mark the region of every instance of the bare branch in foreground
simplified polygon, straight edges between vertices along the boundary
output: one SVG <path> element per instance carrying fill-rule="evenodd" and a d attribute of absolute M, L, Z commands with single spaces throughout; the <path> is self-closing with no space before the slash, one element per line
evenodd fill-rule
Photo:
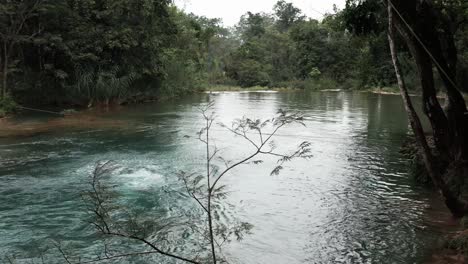
<path fill-rule="evenodd" d="M 222 249 L 223 245 L 235 239 L 240 240 L 251 231 L 252 225 L 246 222 L 237 221 L 232 217 L 227 217 L 222 200 L 228 196 L 227 186 L 222 184 L 223 178 L 239 166 L 250 164 L 260 164 L 264 161 L 258 156 L 272 156 L 278 158 L 277 165 L 273 170 L 271 174 L 278 174 L 286 162 L 290 161 L 296 158 L 310 158 L 310 142 L 302 142 L 292 153 L 275 152 L 276 146 L 273 139 L 280 129 L 291 124 L 304 125 L 302 116 L 297 113 L 289 114 L 284 111 L 280 110 L 274 118 L 263 121 L 259 120 L 254 120 L 244 117 L 233 122 L 231 127 L 220 125 L 234 135 L 245 140 L 246 144 L 251 145 L 253 149 L 251 153 L 236 161 L 231 163 L 222 158 L 221 152 L 212 142 L 211 130 L 215 124 L 215 112 L 209 113 L 214 104 L 210 102 L 202 112 L 204 127 L 197 133 L 199 141 L 205 145 L 205 160 L 206 170 L 203 174 L 179 172 L 177 176 L 181 182 L 186 197 L 190 197 L 201 210 L 197 211 L 201 219 L 192 219 L 184 221 L 176 217 L 151 219 L 151 224 L 141 220 L 141 216 L 128 212 L 113 202 L 116 195 L 114 190 L 105 183 L 105 177 L 119 167 L 111 161 L 98 163 L 91 176 L 90 191 L 83 195 L 83 199 L 86 203 L 89 213 L 93 216 L 90 222 L 101 235 L 135 242 L 150 249 L 132 252 L 111 252 L 106 244 L 103 254 L 97 258 L 76 262 L 59 247 L 60 252 L 65 262 L 69 264 L 82 263 L 92 263 L 115 260 L 131 257 L 149 255 L 159 255 L 189 263 L 210 263 L 227 262 L 223 258 Z M 164 249 L 164 244 L 170 241 L 163 235 L 182 225 L 194 234 L 199 234 L 203 241 L 200 246 L 204 251 L 197 251 L 194 258 L 185 257 Z M 220 170 L 215 161 L 221 161 L 226 167 Z M 152 227 L 150 232 L 148 226 Z"/>
<path fill-rule="evenodd" d="M 221 248 L 224 243 L 231 241 L 230 237 L 235 236 L 237 240 L 241 240 L 245 233 L 249 233 L 252 227 L 249 223 L 242 222 L 230 227 L 222 221 L 219 221 L 219 200 L 227 197 L 226 186 L 220 184 L 223 178 L 230 172 L 239 166 L 249 164 L 259 164 L 264 161 L 255 158 L 260 155 L 266 155 L 273 156 L 278 158 L 278 165 L 273 170 L 271 174 L 278 174 L 283 167 L 284 163 L 292 160 L 296 158 L 311 158 L 310 150 L 311 144 L 308 142 L 302 142 L 293 153 L 285 154 L 274 152 L 276 147 L 272 139 L 282 127 L 292 124 L 297 124 L 304 125 L 303 120 L 303 116 L 298 113 L 289 114 L 279 109 L 278 115 L 274 118 L 263 121 L 258 119 L 255 120 L 244 117 L 233 122 L 231 127 L 221 124 L 217 124 L 226 129 L 234 135 L 242 138 L 250 145 L 254 148 L 253 152 L 245 157 L 231 164 L 220 155 L 218 148 L 211 143 L 210 131 L 213 126 L 215 118 L 214 112 L 209 113 L 213 105 L 211 102 L 207 107 L 201 110 L 205 125 L 198 134 L 198 138 L 206 146 L 206 174 L 204 177 L 197 174 L 180 173 L 182 181 L 186 190 L 189 194 L 203 210 L 206 214 L 207 218 L 207 235 L 211 249 L 212 264 L 218 261 L 216 254 L 221 253 Z M 212 165 L 215 158 L 224 164 L 225 168 L 219 171 Z M 266 128 L 272 131 L 269 133 L 265 132 Z M 217 242 L 217 237 L 221 239 L 221 243 Z"/>

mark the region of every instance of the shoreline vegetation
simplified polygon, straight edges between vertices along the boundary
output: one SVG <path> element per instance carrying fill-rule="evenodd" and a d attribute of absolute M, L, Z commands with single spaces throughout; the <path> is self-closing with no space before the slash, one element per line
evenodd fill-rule
<path fill-rule="evenodd" d="M 134 101 L 126 102 L 122 104 L 113 103 L 106 105 L 95 105 L 91 107 L 78 107 L 68 106 L 64 108 L 47 107 L 36 109 L 23 109 L 15 104 L 15 111 L 2 116 L 0 111 L 0 138 L 17 137 L 26 137 L 62 129 L 69 127 L 82 128 L 102 127 L 117 128 L 125 126 L 125 124 L 118 121 L 111 121 L 99 118 L 99 114 L 105 112 L 117 110 L 127 105 L 151 103 L 168 100 L 169 98 L 151 98 Z M 384 95 L 391 95 L 400 96 L 399 92 L 396 88 L 390 87 L 366 89 L 354 90 L 356 89 L 303 89 L 288 87 L 265 87 L 261 86 L 247 87 L 243 87 L 231 85 L 212 85 L 204 89 L 199 90 L 198 93 L 212 93 L 237 92 L 242 93 L 257 92 L 261 93 L 292 92 L 351 92 L 368 93 Z M 26 123 L 20 124 L 12 121 L 16 115 L 21 112 L 42 112 L 58 117 L 39 123 Z M 415 94 L 411 96 L 419 96 Z"/>
<path fill-rule="evenodd" d="M 97 104 L 85 106 L 81 105 L 63 105 L 61 108 L 53 105 L 48 105 L 30 108 L 21 106 L 15 103 L 11 97 L 7 97 L 0 101 L 0 120 L 4 120 L 8 118 L 13 117 L 20 111 L 45 112 L 52 111 L 59 115 L 67 115 L 73 112 L 80 112 L 92 109 L 99 109 L 121 105 L 143 104 L 148 103 L 168 100 L 183 96 L 185 95 L 180 95 L 176 97 L 162 96 L 158 97 L 152 96 L 148 96 L 134 97 L 122 102 L 115 101 L 104 104 Z M 318 85 L 305 88 L 299 88 L 291 86 L 275 87 L 261 86 L 243 87 L 235 85 L 209 85 L 204 89 L 200 89 L 194 93 L 212 93 L 235 92 L 353 92 L 370 93 L 384 95 L 393 95 L 400 96 L 400 93 L 397 87 L 379 87 L 359 89 L 351 88 L 352 89 L 340 88 L 336 88 Z M 411 93 L 410 96 L 416 97 L 421 95 L 415 93 Z M 439 94 L 438 98 L 445 98 L 445 94 Z M 468 93 L 463 93 L 464 97 L 468 99 Z"/>
<path fill-rule="evenodd" d="M 330 80 L 324 80 L 326 81 L 310 82 L 305 86 L 297 87 L 293 85 L 277 86 L 262 86 L 242 87 L 238 85 L 225 85 L 221 84 L 213 85 L 207 85 L 206 88 L 201 88 L 194 91 L 174 96 L 170 96 L 162 95 L 158 96 L 150 95 L 136 95 L 125 100 L 121 101 L 116 100 L 105 103 L 94 103 L 87 106 L 83 105 L 69 104 L 58 106 L 52 104 L 29 107 L 24 107 L 16 103 L 12 97 L 8 96 L 0 100 L 0 120 L 5 118 L 14 117 L 17 112 L 24 111 L 34 111 L 35 108 L 39 111 L 44 110 L 48 111 L 52 109 L 57 111 L 58 114 L 66 114 L 71 111 L 79 111 L 96 108 L 105 108 L 109 106 L 139 104 L 162 101 L 173 99 L 192 93 L 211 93 L 234 92 L 298 92 L 302 91 L 317 92 L 354 92 L 369 93 L 385 95 L 393 95 L 400 96 L 400 91 L 396 86 L 376 87 L 367 88 L 347 87 L 340 85 L 333 86 L 323 85 L 323 83 L 334 82 Z M 417 92 L 412 92 L 409 96 L 416 97 L 422 96 Z M 438 98 L 444 99 L 446 95 L 442 93 L 438 93 Z M 468 93 L 463 93 L 464 98 L 468 100 Z"/>
<path fill-rule="evenodd" d="M 36 5 L 20 2 L 9 2 L 1 5 L 0 12 L 7 12 L 12 19 L 24 19 L 23 23 L 12 23 L 0 20 L 0 26 L 7 32 L 16 32 L 0 40 L 10 48 L 0 53 L 10 55 L 1 59 L 4 63 L 1 77 L 2 83 L 0 93 L 0 118 L 16 111 L 15 105 L 36 108 L 84 109 L 102 105 L 143 103 L 173 98 L 200 91 L 209 84 L 214 84 L 207 90 L 213 92 L 238 91 L 282 91 L 303 90 L 326 91 L 369 91 L 381 94 L 398 94 L 385 32 L 377 31 L 372 35 L 359 34 L 347 25 L 353 6 L 343 10 L 336 9 L 321 20 L 307 18 L 300 9 L 284 1 L 278 1 L 269 12 L 263 13 L 248 12 L 241 17 L 235 27 L 226 28 L 220 19 L 189 14 L 169 2 L 163 1 L 138 0 L 138 3 L 155 3 L 149 10 L 143 10 L 128 0 L 124 0 L 112 10 L 105 7 L 112 6 L 113 1 L 105 0 L 108 4 L 98 5 L 91 3 L 81 6 L 70 5 L 65 2 L 44 3 L 38 0 Z M 418 80 L 416 67 L 408 51 L 400 53 L 410 87 L 417 87 Z M 56 24 L 56 17 L 62 17 L 66 11 L 66 20 Z"/>
<path fill-rule="evenodd" d="M 359 36 L 346 27 L 347 10 L 335 10 L 320 21 L 306 17 L 299 8 L 285 1 L 278 1 L 269 12 L 256 13 L 248 12 L 241 17 L 235 27 L 225 27 L 220 19 L 203 17 L 188 13 L 167 1 L 143 0 L 102 1 L 98 4 L 91 0 L 77 6 L 64 1 L 55 2 L 36 0 L 34 6 L 29 1 L 0 3 L 0 15 L 11 18 L 15 21 L 0 21 L 0 28 L 12 33 L 0 40 L 9 48 L 0 54 L 9 55 L 1 60 L 2 66 L 0 98 L 11 100 L 21 106 L 36 108 L 46 107 L 77 108 L 88 108 L 100 105 L 133 103 L 173 98 L 200 91 L 209 84 L 216 84 L 209 90 L 214 91 L 260 90 L 266 87 L 279 87 L 266 90 L 357 90 L 380 86 L 392 86 L 397 83 L 392 70 L 391 58 L 387 50 L 385 31 L 372 36 Z M 413 84 L 416 78 L 414 65 L 409 62 L 410 55 L 405 52 L 407 71 L 411 75 L 409 79 Z M 0 100 L 0 116 L 13 111 L 4 107 Z M 60 24 L 56 22 L 58 17 L 66 17 Z"/>
<path fill-rule="evenodd" d="M 95 105 L 91 107 L 83 107 L 65 106 L 64 109 L 51 106 L 40 107 L 31 109 L 24 109 L 19 106 L 14 105 L 13 111 L 5 115 L 0 112 L 0 138 L 17 137 L 26 137 L 62 129 L 69 127 L 87 128 L 98 127 L 122 127 L 124 124 L 99 118 L 99 114 L 110 110 L 112 111 L 128 105 L 149 103 L 168 100 L 170 98 L 154 98 L 150 98 L 126 102 L 122 104 L 116 103 L 111 103 L 107 105 Z M 242 93 L 257 92 L 301 92 L 305 91 L 316 92 L 362 92 L 377 93 L 373 90 L 354 90 L 332 89 L 303 89 L 288 87 L 265 87 L 261 86 L 247 87 L 243 87 L 231 85 L 212 85 L 204 89 L 199 90 L 198 93 L 213 93 L 236 92 Z M 15 116 L 22 112 L 42 112 L 47 115 L 58 118 L 47 119 L 43 122 L 25 123 L 20 124 L 13 121 Z"/>

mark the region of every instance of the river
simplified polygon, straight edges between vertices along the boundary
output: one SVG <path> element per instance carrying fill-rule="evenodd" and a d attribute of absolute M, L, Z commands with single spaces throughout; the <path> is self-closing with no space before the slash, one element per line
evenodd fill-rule
<path fill-rule="evenodd" d="M 313 157 L 308 160 L 295 160 L 287 164 L 279 175 L 269 175 L 276 161 L 267 157 L 261 165 L 247 165 L 233 171 L 225 180 L 230 192 L 226 202 L 225 214 L 253 224 L 252 233 L 239 242 L 232 242 L 225 247 L 226 257 L 233 263 L 421 263 L 426 259 L 440 234 L 435 218 L 448 214 L 440 208 L 435 194 L 414 184 L 407 172 L 407 161 L 399 153 L 399 148 L 409 133 L 408 124 L 399 96 L 352 92 L 231 92 L 194 95 L 174 101 L 131 106 L 93 113 L 92 122 L 79 122 L 57 125 L 55 117 L 43 115 L 22 115 L 13 120 L 19 130 L 22 126 L 42 124 L 40 132 L 17 136 L 0 137 L 0 256 L 17 254 L 21 261 L 35 256 L 52 241 L 59 241 L 75 249 L 77 255 L 92 256 L 99 247 L 92 229 L 88 224 L 80 193 L 88 188 L 89 176 L 97 161 L 112 160 L 125 169 L 111 175 L 111 180 L 130 206 L 165 214 L 185 205 L 167 190 L 178 184 L 176 171 L 200 169 L 203 162 L 203 145 L 197 140 L 196 133 L 204 124 L 198 109 L 211 100 L 218 121 L 227 124 L 243 116 L 262 119 L 273 117 L 279 109 L 302 112 L 305 116 L 305 127 L 294 125 L 281 130 L 275 141 L 280 149 L 289 150 L 302 141 L 311 141 Z M 236 160 L 250 152 L 248 145 L 219 126 L 214 126 L 213 141 L 228 159 Z M 149 259 L 142 258 L 133 263 L 150 263 Z M 151 263 L 161 263 L 161 259 L 153 259 Z M 52 258 L 49 262 L 64 263 Z M 54 124 L 47 130 L 47 123 Z"/>

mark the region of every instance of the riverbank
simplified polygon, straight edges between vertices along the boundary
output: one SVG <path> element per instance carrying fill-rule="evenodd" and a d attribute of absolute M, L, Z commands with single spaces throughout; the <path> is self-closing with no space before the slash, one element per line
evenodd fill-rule
<path fill-rule="evenodd" d="M 460 230 L 461 221 L 452 217 L 448 211 L 447 214 L 443 219 L 438 219 L 439 222 L 440 236 L 439 242 L 435 244 L 431 254 L 428 257 L 423 263 L 428 264 L 465 264 L 468 260 L 467 256 L 468 250 L 468 230 Z"/>
<path fill-rule="evenodd" d="M 451 232 L 447 232 L 444 239 L 443 243 L 435 251 L 430 257 L 426 264 L 464 264 L 468 263 L 468 230 L 461 230 L 463 231 Z"/>
<path fill-rule="evenodd" d="M 398 87 L 382 87 L 380 88 L 373 88 L 362 91 L 364 92 L 368 92 L 377 94 L 394 95 L 400 95 L 400 91 L 399 91 Z M 441 92 L 439 92 L 437 96 L 440 99 L 445 99 L 446 97 L 445 93 Z M 468 100 L 468 93 L 462 92 L 462 96 L 466 99 L 464 100 Z M 411 91 L 409 95 L 413 97 L 417 96 L 421 96 L 419 94 L 412 92 Z"/>
<path fill-rule="evenodd" d="M 204 89 L 199 90 L 198 93 L 223 92 L 295 92 L 302 91 L 325 92 L 357 92 L 400 96 L 399 90 L 395 87 L 385 87 L 365 89 L 344 89 L 340 88 L 336 89 L 331 88 L 325 89 L 317 89 L 313 88 L 305 89 L 290 87 L 268 87 L 264 86 L 244 87 L 232 85 L 211 85 Z M 47 106 L 39 107 L 39 111 L 53 109 L 55 112 L 60 113 L 68 111 L 86 111 L 90 109 L 108 107 L 112 107 L 120 105 L 128 105 L 143 104 L 153 102 L 161 102 L 176 98 L 174 97 L 166 97 L 162 96 L 157 98 L 153 96 L 143 97 L 145 96 L 135 96 L 125 101 L 119 102 L 112 102 L 108 105 L 104 104 L 97 104 L 91 107 L 72 105 L 65 105 L 60 108 Z M 25 110 L 28 111 L 35 111 L 18 105 L 10 99 L 0 103 L 0 120 L 10 117 L 14 117 L 17 112 Z M 441 93 L 438 97 L 444 99 L 445 95 Z M 463 93 L 463 96 L 468 100 L 468 94 Z M 419 95 L 411 92 L 410 96 L 417 96 Z"/>
<path fill-rule="evenodd" d="M 81 111 L 72 112 L 62 115 L 51 115 L 50 117 L 37 120 L 18 121 L 11 116 L 2 118 L 0 118 L 0 138 L 19 137 L 29 137 L 45 133 L 60 131 L 67 129 L 94 129 L 115 128 L 119 128 L 127 126 L 128 122 L 112 119 L 107 119 L 102 116 L 105 113 L 111 111 L 118 111 L 119 107 L 117 106 L 106 109 L 100 108 L 89 109 Z"/>
<path fill-rule="evenodd" d="M 430 264 L 446 264 L 451 263 L 456 264 L 467 263 L 468 249 L 468 218 L 456 219 L 445 209 L 447 213 L 440 222 L 442 223 L 441 228 L 441 243 L 435 247 L 433 253 L 425 263 Z M 422 159 L 422 155 L 419 152 L 416 141 L 412 138 L 408 138 L 401 148 L 399 153 L 408 160 L 408 172 L 415 182 L 415 184 L 431 190 L 435 195 L 437 190 L 434 190 L 432 181 L 427 173 Z M 434 142 L 432 136 L 427 135 L 427 140 L 431 148 L 435 148 Z M 437 194 L 435 199 L 439 199 L 438 204 L 439 202 L 444 209 L 446 207 L 441 196 Z M 435 165 L 440 168 L 443 164 L 439 164 Z"/>
<path fill-rule="evenodd" d="M 400 92 L 398 88 L 396 87 L 374 87 L 376 88 L 371 88 L 364 91 L 376 94 L 394 95 L 400 95 Z M 411 93 L 410 96 L 415 96 L 415 94 Z"/>
<path fill-rule="evenodd" d="M 399 91 L 396 89 L 390 87 L 366 89 L 362 90 L 356 89 L 332 88 L 325 88 L 321 87 L 315 88 L 306 88 L 284 87 L 273 87 L 261 86 L 245 87 L 230 85 L 213 85 L 201 91 L 206 92 L 246 92 L 269 91 L 285 92 L 294 91 L 302 91 L 325 92 L 362 92 L 382 94 L 395 95 L 399 95 Z"/>
<path fill-rule="evenodd" d="M 206 92 L 247 92 L 252 91 L 250 92 L 261 91 L 279 91 L 277 92 L 284 91 L 301 91 L 301 89 L 288 87 L 267 87 L 263 86 L 243 87 L 239 86 L 223 85 L 213 85 L 201 91 Z"/>

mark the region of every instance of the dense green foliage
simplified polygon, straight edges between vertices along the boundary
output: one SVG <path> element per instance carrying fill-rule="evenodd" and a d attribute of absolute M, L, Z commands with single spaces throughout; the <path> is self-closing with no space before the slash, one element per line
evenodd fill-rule
<path fill-rule="evenodd" d="M 356 36 L 364 36 L 372 41 L 376 41 L 374 48 L 387 50 L 387 14 L 384 0 L 347 0 L 345 9 L 341 12 L 343 16 L 343 21 L 349 31 Z M 468 92 L 468 33 L 468 2 L 463 0 L 437 0 L 433 2 L 435 8 L 433 15 L 437 16 L 442 15 L 450 27 L 447 31 L 454 35 L 455 45 L 454 49 L 458 52 L 456 72 L 458 87 L 465 92 Z M 418 77 L 417 69 L 414 60 L 411 56 L 407 46 L 402 39 L 399 39 L 400 62 L 402 63 L 405 78 L 408 83 L 409 88 L 417 90 L 421 88 Z M 405 11 L 404 8 L 410 8 L 414 3 L 410 1 L 405 1 L 400 11 L 404 16 Z M 441 45 L 444 54 L 448 54 L 448 49 L 450 44 L 446 41 L 442 41 Z M 393 75 L 393 70 L 389 67 L 390 61 L 386 58 L 384 70 Z M 443 85 L 440 76 L 434 76 L 437 90 Z M 445 31 L 444 26 L 439 24 L 437 29 L 429 29 L 432 31 Z M 375 61 L 376 69 L 383 65 Z M 384 54 L 388 58 L 388 51 Z M 421 18 L 426 20 L 429 18 Z M 393 79 L 395 77 L 389 76 Z"/>
<path fill-rule="evenodd" d="M 121 103 L 146 100 L 159 97 L 172 97 L 199 90 L 211 85 L 287 87 L 317 89 L 341 88 L 346 89 L 363 89 L 394 86 L 395 82 L 386 36 L 385 16 L 380 1 L 348 1 L 345 10 L 335 9 L 333 14 L 327 14 L 322 21 L 306 18 L 298 8 L 283 0 L 276 2 L 271 13 L 246 13 L 234 28 L 224 28 L 219 19 L 210 19 L 184 13 L 167 0 L 73 0 L 63 1 L 41 0 L 13 0 L 0 3 L 1 98 L 9 94 L 19 103 L 29 105 L 34 104 L 91 106 L 96 104 Z M 468 83 L 468 43 L 466 23 L 459 23 L 457 29 L 457 44 L 460 58 L 459 83 Z M 401 55 L 405 72 L 411 87 L 417 88 L 416 71 L 408 53 L 403 49 Z M 441 10 L 460 17 L 460 22 L 467 17 L 466 8 L 457 1 L 446 3 L 440 0 Z"/>
<path fill-rule="evenodd" d="M 25 1 L 15 0 L 0 3 L 0 21 L 2 48 L 3 94 L 11 93 L 18 101 L 26 103 L 91 105 L 97 103 L 122 102 L 142 99 L 155 96 L 172 96 L 200 88 L 203 80 L 208 59 L 207 45 L 220 29 L 217 21 L 184 14 L 171 5 L 169 0 L 103 0 L 57 1 L 45 0 Z"/>
<path fill-rule="evenodd" d="M 284 1 L 280 1 L 275 5 L 272 13 L 248 13 L 242 17 L 235 31 L 235 35 L 241 43 L 238 48 L 229 53 L 226 74 L 239 85 L 244 87 L 257 86 L 290 87 L 314 89 L 340 88 L 345 89 L 362 89 L 391 87 L 396 85 L 396 81 L 387 40 L 387 30 L 386 11 L 382 1 L 378 0 L 358 1 L 349 0 L 344 10 L 335 9 L 333 14 L 326 14 L 322 21 L 305 18 L 299 9 Z M 468 87 L 467 54 L 467 35 L 466 21 L 468 7 L 461 1 L 439 1 L 440 11 L 448 13 L 457 20 L 455 31 L 460 64 L 458 71 L 460 87 Z M 410 89 L 418 90 L 420 85 L 416 67 L 406 46 L 401 45 L 400 58 L 405 76 Z M 440 84 L 440 78 L 435 81 Z"/>
<path fill-rule="evenodd" d="M 334 88 L 357 89 L 379 86 L 391 86 L 394 82 L 391 62 L 386 42 L 386 36 L 383 32 L 377 33 L 372 36 L 360 36 L 350 33 L 345 24 L 345 17 L 346 13 L 335 9 L 335 14 L 329 14 L 321 21 L 311 19 L 307 20 L 300 11 L 291 4 L 280 0 L 274 7 L 273 14 L 257 13 L 248 13 L 242 17 L 236 29 L 236 33 L 241 43 L 237 49 L 231 52 L 227 59 L 229 63 L 226 69 L 227 75 L 240 85 L 246 87 L 258 85 L 263 86 L 273 86 L 320 89 Z"/>
<path fill-rule="evenodd" d="M 17 106 L 13 99 L 9 96 L 4 96 L 6 97 L 0 98 L 0 118 L 5 116 L 6 114 L 14 112 L 16 110 Z"/>

